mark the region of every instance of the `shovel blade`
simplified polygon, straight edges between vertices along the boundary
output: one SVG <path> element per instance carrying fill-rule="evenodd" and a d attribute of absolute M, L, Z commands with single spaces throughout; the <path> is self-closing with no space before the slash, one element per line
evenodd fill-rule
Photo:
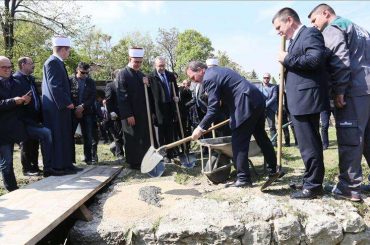
<path fill-rule="evenodd" d="M 143 173 L 147 173 L 154 169 L 163 159 L 163 155 L 159 154 L 155 148 L 151 146 L 148 150 L 146 154 L 145 154 L 141 164 L 141 172 Z"/>
<path fill-rule="evenodd" d="M 159 162 L 152 170 L 147 173 L 149 176 L 154 177 L 158 177 L 162 176 L 163 172 L 164 174 L 165 168 L 165 164 L 163 160 Z"/>
<path fill-rule="evenodd" d="M 178 156 L 182 166 L 186 168 L 193 168 L 195 166 L 196 162 L 196 157 L 192 154 L 182 154 Z"/>

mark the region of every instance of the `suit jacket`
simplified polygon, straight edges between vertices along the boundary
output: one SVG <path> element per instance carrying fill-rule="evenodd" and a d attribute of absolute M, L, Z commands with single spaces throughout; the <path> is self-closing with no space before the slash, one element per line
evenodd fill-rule
<path fill-rule="evenodd" d="M 42 110 L 41 95 L 37 88 L 35 81 L 35 78 L 31 75 L 28 76 L 23 74 L 19 71 L 18 71 L 13 74 L 14 78 L 20 81 L 25 91 L 29 91 L 31 90 L 35 91 L 36 95 L 36 96 L 32 95 L 32 98 L 30 103 L 26 106 L 24 111 L 23 120 L 27 122 L 29 124 L 37 126 L 38 125 L 42 122 Z M 37 104 L 37 108 L 36 110 L 35 104 Z"/>
<path fill-rule="evenodd" d="M 10 88 L 6 88 L 3 84 L 3 81 L 0 81 L 0 145 L 4 144 L 8 144 L 17 143 L 26 139 L 27 136 L 24 122 L 20 119 L 23 117 L 24 109 L 25 105 L 17 105 L 13 98 L 19 96 L 19 97 L 25 95 L 29 90 L 25 90 L 21 82 L 17 80 L 10 76 L 10 81 L 11 85 Z"/>
<path fill-rule="evenodd" d="M 208 104 L 207 113 L 199 125 L 202 129 L 207 129 L 216 118 L 220 108 L 220 100 L 226 107 L 227 105 L 230 117 L 230 128 L 233 130 L 238 127 L 252 115 L 257 108 L 259 109 L 264 107 L 265 105 L 263 94 L 258 90 L 256 86 L 251 83 L 234 71 L 228 68 L 220 67 L 211 67 L 206 70 L 203 80 L 204 87 L 208 95 Z"/>
<path fill-rule="evenodd" d="M 118 104 L 117 97 L 117 88 L 118 86 L 117 81 L 107 82 L 105 89 L 105 93 L 106 105 L 108 113 L 115 112 L 118 116 L 119 114 Z"/>
<path fill-rule="evenodd" d="M 192 94 L 192 98 L 187 104 L 186 102 L 186 107 L 189 108 L 195 105 L 199 116 L 200 114 L 202 119 L 205 114 L 206 114 L 207 110 L 207 106 L 208 102 L 207 101 L 208 99 L 206 94 L 205 93 L 204 85 L 201 83 L 202 84 L 197 84 L 198 88 L 198 90 L 196 86 L 195 89 L 194 89 Z"/>
<path fill-rule="evenodd" d="M 276 113 L 278 108 L 278 86 L 273 84 L 269 84 L 269 87 L 265 90 L 267 90 L 267 95 L 266 97 L 264 93 L 266 105 L 266 109 L 270 110 Z M 263 89 L 265 89 L 264 85 L 262 83 L 257 86 L 259 90 L 263 93 Z"/>
<path fill-rule="evenodd" d="M 94 105 L 96 97 L 96 85 L 94 80 L 89 77 L 87 77 L 84 84 L 84 88 L 82 98 L 79 98 L 79 93 L 78 82 L 77 78 L 74 76 L 70 78 L 72 100 L 72 101 L 75 106 L 78 106 L 79 104 L 83 104 L 84 109 L 83 113 L 84 115 L 91 114 L 94 112 Z"/>
<path fill-rule="evenodd" d="M 169 84 L 171 92 L 170 95 L 170 102 L 171 107 L 170 114 L 166 113 L 167 111 L 164 106 L 166 102 L 165 91 L 168 88 L 163 87 L 161 79 L 155 69 L 148 77 L 150 82 L 150 88 L 152 96 L 152 101 L 153 99 L 152 105 L 154 105 L 153 109 L 155 109 L 150 112 L 155 114 L 158 124 L 162 124 L 166 121 L 174 119 L 176 110 L 175 103 L 173 100 L 174 95 L 173 94 L 172 84 L 176 85 L 175 86 L 176 96 L 178 96 L 178 88 L 175 76 L 170 72 L 166 70 L 165 75 Z"/>
<path fill-rule="evenodd" d="M 315 28 L 308 28 L 303 26 L 299 31 L 293 41 L 289 46 L 287 55 L 285 58 L 283 63 L 286 69 L 286 85 L 287 103 L 289 111 L 292 115 L 304 115 L 318 113 L 326 109 L 327 109 L 327 84 L 328 78 L 325 69 L 326 60 L 324 40 L 322 34 Z"/>
<path fill-rule="evenodd" d="M 43 76 L 42 91 L 43 95 L 42 100 L 44 110 L 46 105 L 48 110 L 57 110 L 61 111 L 63 110 L 67 110 L 67 106 L 72 103 L 71 96 L 71 92 L 68 74 L 66 70 L 63 62 L 59 60 L 55 55 L 51 55 L 45 63 L 44 65 Z"/>

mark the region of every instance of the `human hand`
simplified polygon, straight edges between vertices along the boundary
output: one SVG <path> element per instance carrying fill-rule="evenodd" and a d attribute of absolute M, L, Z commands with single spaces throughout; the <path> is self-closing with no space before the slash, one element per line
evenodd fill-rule
<path fill-rule="evenodd" d="M 282 51 L 280 51 L 278 55 L 278 61 L 281 63 L 283 63 L 286 56 L 287 56 L 288 52 Z"/>
<path fill-rule="evenodd" d="M 25 103 L 24 102 L 24 101 L 23 97 L 15 97 L 13 98 L 17 106 L 18 105 Z"/>
<path fill-rule="evenodd" d="M 66 109 L 72 109 L 70 110 L 74 109 L 74 104 L 72 103 L 66 107 L 68 108 Z"/>
<path fill-rule="evenodd" d="M 22 96 L 22 97 L 24 101 L 25 102 L 22 104 L 26 105 L 30 103 L 28 102 L 30 102 L 32 98 L 31 95 L 27 94 L 25 95 Z"/>
<path fill-rule="evenodd" d="M 127 123 L 131 126 L 135 126 L 135 118 L 132 116 L 127 118 Z"/>
<path fill-rule="evenodd" d="M 179 97 L 175 96 L 174 95 L 173 99 L 175 103 L 178 103 L 179 101 Z"/>
<path fill-rule="evenodd" d="M 346 104 L 346 103 L 344 99 L 344 95 L 336 95 L 334 102 L 336 107 L 339 109 L 344 108 L 344 107 Z"/>
<path fill-rule="evenodd" d="M 149 81 L 147 77 L 143 77 L 143 83 L 148 86 L 149 85 Z"/>
<path fill-rule="evenodd" d="M 192 140 L 196 140 L 200 138 L 202 136 L 203 132 L 203 130 L 198 126 L 193 132 L 191 136 L 192 138 Z"/>

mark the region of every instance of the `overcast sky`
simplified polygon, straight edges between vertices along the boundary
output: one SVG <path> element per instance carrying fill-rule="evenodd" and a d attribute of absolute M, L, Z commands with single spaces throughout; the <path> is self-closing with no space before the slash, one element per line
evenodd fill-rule
<path fill-rule="evenodd" d="M 93 23 L 104 32 L 112 36 L 113 44 L 128 33 L 136 31 L 149 34 L 154 41 L 159 28 L 170 28 L 175 27 L 181 32 L 187 29 L 194 29 L 210 39 L 215 50 L 226 51 L 233 61 L 237 62 L 247 71 L 255 69 L 260 78 L 267 71 L 277 78 L 279 71 L 279 66 L 276 60 L 281 38 L 276 33 L 271 22 L 273 16 L 281 7 L 291 7 L 297 11 L 303 24 L 310 26 L 307 16 L 312 9 L 323 1 L 218 1 L 88 1 L 78 1 L 82 14 L 91 15 Z M 332 6 L 338 15 L 350 19 L 370 31 L 370 1 L 327 1 L 326 3 Z"/>

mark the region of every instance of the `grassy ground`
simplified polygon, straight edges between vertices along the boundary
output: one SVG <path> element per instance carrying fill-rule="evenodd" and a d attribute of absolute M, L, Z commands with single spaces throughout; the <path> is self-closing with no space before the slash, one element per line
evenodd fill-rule
<path fill-rule="evenodd" d="M 288 183 L 293 180 L 299 181 L 304 170 L 304 166 L 298 148 L 294 146 L 289 147 L 283 147 L 283 164 L 284 168 L 288 174 L 285 178 L 282 179 L 283 183 Z M 330 147 L 324 151 L 324 159 L 326 172 L 325 175 L 325 183 L 332 183 L 336 181 L 336 177 L 338 173 L 338 159 L 335 129 L 330 126 L 329 131 Z M 188 169 L 180 168 L 175 165 L 169 165 L 166 169 L 165 175 L 175 175 L 175 181 L 179 183 L 183 184 L 192 179 L 204 177 L 203 176 L 200 171 L 201 169 L 199 165 L 193 169 Z M 17 180 L 19 187 L 20 187 L 39 180 L 44 177 L 27 177 L 23 176 L 20 161 L 20 154 L 18 146 L 16 144 L 14 154 L 14 167 Z M 113 164 L 117 164 L 116 160 L 109 150 L 109 146 L 104 144 L 99 144 L 98 149 L 99 165 Z M 83 152 L 82 145 L 76 145 L 76 154 L 77 166 L 83 167 L 87 165 L 81 161 L 83 160 Z M 253 157 L 251 159 L 260 174 L 263 170 L 263 157 Z M 364 179 L 367 183 L 367 177 L 370 173 L 369 167 L 367 165 L 365 160 L 363 158 L 363 167 Z M 135 171 L 134 172 L 132 178 L 140 177 L 141 178 L 145 177 Z M 6 194 L 6 191 L 1 185 L 0 190 L 0 195 Z M 262 177 L 257 177 L 255 181 L 262 181 Z"/>

